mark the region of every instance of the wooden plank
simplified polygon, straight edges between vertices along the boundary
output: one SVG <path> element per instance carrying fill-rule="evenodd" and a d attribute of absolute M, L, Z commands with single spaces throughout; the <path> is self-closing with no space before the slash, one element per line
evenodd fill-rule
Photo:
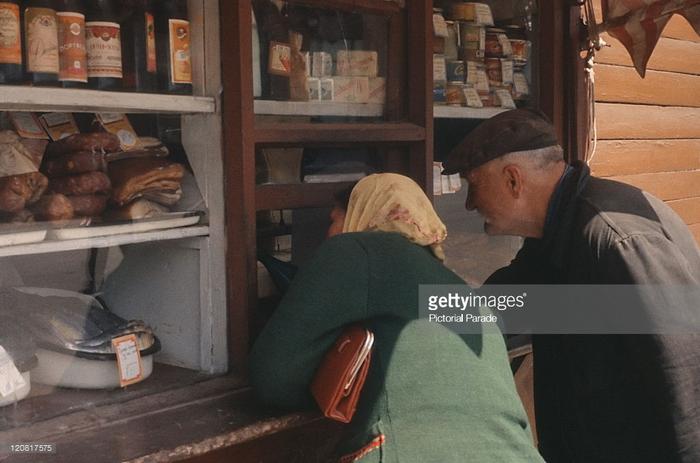
<path fill-rule="evenodd" d="M 700 59 L 692 59 L 700 56 L 700 43 L 661 37 L 651 57 L 647 67 L 648 70 L 658 70 L 700 75 Z M 603 34 L 603 38 L 611 46 L 602 48 L 596 55 L 596 62 L 600 64 L 611 64 L 632 67 L 633 65 L 629 54 L 622 44 L 608 34 Z"/>
<path fill-rule="evenodd" d="M 696 242 L 700 245 L 700 224 L 696 224 L 689 226 L 689 228 L 691 232 L 695 238 Z"/>
<path fill-rule="evenodd" d="M 333 206 L 335 193 L 351 186 L 355 182 L 340 182 L 334 183 L 293 184 L 263 185 L 257 187 L 256 192 L 256 210 L 267 210 L 324 207 L 328 207 Z"/>
<path fill-rule="evenodd" d="M 478 108 L 447 106 L 443 105 L 441 106 L 434 106 L 433 113 L 435 118 L 464 119 L 488 119 L 509 109 L 492 107 Z"/>
<path fill-rule="evenodd" d="M 700 138 L 700 109 L 696 108 L 670 107 L 605 103 L 596 103 L 596 110 L 598 139 L 683 139 Z"/>
<path fill-rule="evenodd" d="M 641 78 L 634 68 L 621 66 L 601 64 L 596 67 L 596 89 L 595 93 L 596 101 L 673 106 L 700 107 L 700 76 L 661 71 L 647 71 L 645 78 Z"/>
<path fill-rule="evenodd" d="M 691 225 L 696 224 L 700 224 L 700 197 L 696 197 L 694 198 L 690 198 L 678 200 L 670 201 L 667 204 L 675 210 L 685 223 Z"/>
<path fill-rule="evenodd" d="M 609 177 L 612 179 L 633 185 L 648 192 L 665 201 L 675 200 L 696 197 L 700 196 L 700 170 L 694 170 L 695 171 L 655 173 Z"/>
<path fill-rule="evenodd" d="M 261 145 L 277 145 L 292 146 L 331 143 L 404 143 L 421 141 L 425 140 L 426 132 L 425 128 L 409 123 L 349 123 L 345 124 L 307 123 L 291 123 L 259 122 L 255 128 L 255 141 Z"/>
<path fill-rule="evenodd" d="M 700 169 L 700 139 L 694 140 L 603 140 L 598 142 L 595 154 L 590 165 L 594 174 L 598 176 L 627 175 Z"/>
<path fill-rule="evenodd" d="M 697 34 L 685 18 L 679 15 L 674 15 L 669 22 L 662 33 L 662 37 L 666 37 L 696 42 L 700 42 L 700 35 Z"/>
<path fill-rule="evenodd" d="M 284 101 L 260 100 L 254 100 L 254 114 L 265 115 L 317 116 L 338 116 L 361 117 L 382 117 L 384 113 L 384 104 L 374 103 L 354 103 L 320 102 Z"/>

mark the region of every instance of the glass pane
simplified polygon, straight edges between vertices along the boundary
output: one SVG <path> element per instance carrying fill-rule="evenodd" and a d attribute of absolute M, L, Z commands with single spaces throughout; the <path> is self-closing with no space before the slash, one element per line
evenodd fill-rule
<path fill-rule="evenodd" d="M 501 109 L 532 106 L 537 100 L 537 90 L 533 84 L 537 81 L 538 44 L 537 39 L 537 11 L 536 0 L 495 0 L 485 3 L 471 3 L 435 0 L 433 17 L 434 29 L 433 52 L 434 101 L 436 117 L 460 117 L 483 118 L 490 117 Z"/>
<path fill-rule="evenodd" d="M 388 57 L 394 51 L 389 49 L 388 30 L 389 21 L 387 16 L 307 6 L 295 2 L 264 0 L 253 0 L 253 80 L 254 106 L 256 114 L 296 115 L 313 116 L 312 122 L 345 122 L 356 119 L 364 121 L 382 120 L 385 113 Z"/>

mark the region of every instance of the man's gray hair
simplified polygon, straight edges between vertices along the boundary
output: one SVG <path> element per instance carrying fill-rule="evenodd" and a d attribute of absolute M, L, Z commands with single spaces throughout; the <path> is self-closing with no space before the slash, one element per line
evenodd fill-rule
<path fill-rule="evenodd" d="M 563 150 L 559 145 L 554 145 L 548 147 L 532 150 L 512 152 L 504 155 L 500 158 L 502 162 L 511 163 L 516 163 L 520 165 L 526 164 L 528 166 L 537 169 L 544 169 L 556 163 L 564 161 Z"/>

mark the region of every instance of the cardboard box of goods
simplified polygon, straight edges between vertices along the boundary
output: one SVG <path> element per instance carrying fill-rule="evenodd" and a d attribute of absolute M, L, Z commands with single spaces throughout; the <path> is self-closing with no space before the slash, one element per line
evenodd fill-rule
<path fill-rule="evenodd" d="M 369 79 L 366 77 L 353 77 L 337 76 L 333 78 L 333 101 L 337 102 L 352 103 L 367 103 L 369 99 Z"/>
<path fill-rule="evenodd" d="M 316 78 L 309 77 L 306 82 L 307 84 L 309 99 L 309 101 L 321 101 L 321 83 L 320 79 Z"/>
<path fill-rule="evenodd" d="M 328 77 L 332 76 L 333 70 L 333 66 L 332 57 L 330 53 L 324 52 L 314 52 L 312 56 L 312 76 L 317 78 Z"/>
<path fill-rule="evenodd" d="M 369 78 L 369 94 L 368 103 L 378 103 L 382 104 L 385 103 L 386 97 L 386 79 L 381 77 L 374 78 Z"/>
<path fill-rule="evenodd" d="M 336 62 L 336 68 L 338 76 L 354 76 L 377 77 L 378 73 L 378 56 L 376 51 L 346 50 L 337 51 Z"/>

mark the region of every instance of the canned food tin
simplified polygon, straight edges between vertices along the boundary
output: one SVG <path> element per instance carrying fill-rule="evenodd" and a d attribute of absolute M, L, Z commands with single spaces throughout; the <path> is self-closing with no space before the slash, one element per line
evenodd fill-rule
<path fill-rule="evenodd" d="M 450 19 L 473 22 L 481 25 L 494 25 L 493 16 L 489 5 L 482 3 L 462 2 L 452 4 L 450 11 Z"/>
<path fill-rule="evenodd" d="M 454 106 L 461 106 L 464 98 L 463 92 L 464 84 L 460 82 L 461 83 L 448 83 L 446 89 L 446 101 L 447 105 Z"/>
<path fill-rule="evenodd" d="M 490 85 L 495 85 L 500 86 L 503 82 L 501 58 L 485 58 L 485 64 L 486 72 L 488 79 Z"/>
<path fill-rule="evenodd" d="M 437 87 L 433 88 L 433 101 L 435 105 L 442 105 L 446 104 L 446 91 L 445 87 Z"/>
<path fill-rule="evenodd" d="M 464 82 L 466 73 L 465 68 L 464 61 L 459 60 L 446 61 L 446 73 L 448 82 Z"/>
<path fill-rule="evenodd" d="M 510 57 L 512 54 L 512 50 L 510 41 L 506 35 L 504 30 L 502 29 L 489 28 L 486 32 L 485 49 L 485 57 Z"/>
<path fill-rule="evenodd" d="M 512 57 L 516 65 L 524 65 L 528 62 L 530 54 L 531 45 L 530 41 L 526 40 L 516 39 L 510 39 L 510 42 L 512 50 Z"/>

